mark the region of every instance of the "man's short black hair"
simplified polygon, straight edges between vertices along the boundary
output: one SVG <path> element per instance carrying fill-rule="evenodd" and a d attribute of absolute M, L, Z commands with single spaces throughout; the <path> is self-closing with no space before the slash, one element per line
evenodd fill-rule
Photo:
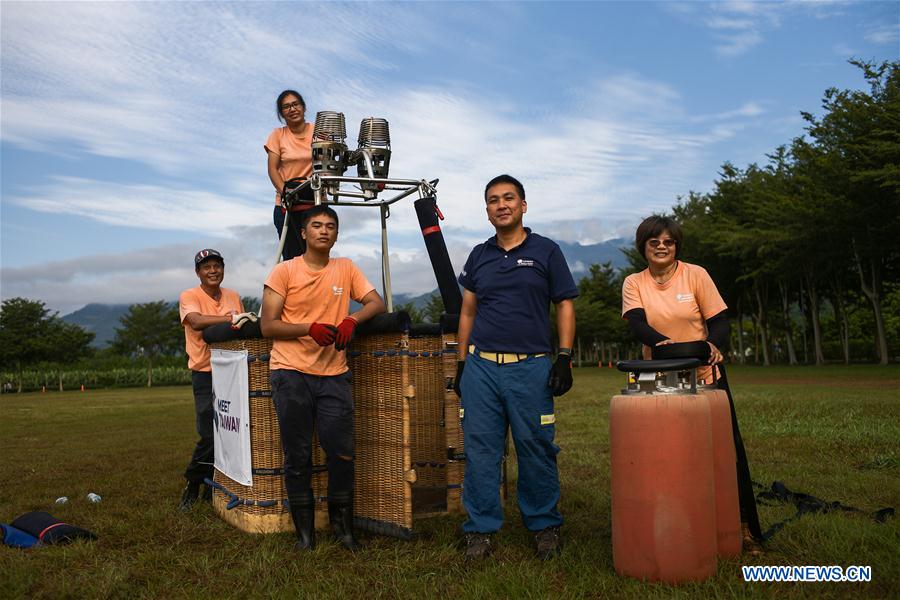
<path fill-rule="evenodd" d="M 339 219 L 336 211 L 326 204 L 319 204 L 299 213 L 301 216 L 301 228 L 305 228 L 307 223 L 309 223 L 310 219 L 318 215 L 326 215 L 330 217 L 334 220 L 336 228 L 339 229 Z"/>
<path fill-rule="evenodd" d="M 485 199 L 487 202 L 488 190 L 492 187 L 498 184 L 511 184 L 515 187 L 520 199 L 525 200 L 525 193 L 523 185 L 520 181 L 508 174 L 502 174 L 489 181 L 485 188 Z"/>

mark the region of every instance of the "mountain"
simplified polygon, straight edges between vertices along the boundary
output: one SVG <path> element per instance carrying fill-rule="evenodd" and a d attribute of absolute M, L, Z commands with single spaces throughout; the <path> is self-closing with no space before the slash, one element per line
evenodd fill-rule
<path fill-rule="evenodd" d="M 91 344 L 92 347 L 99 348 L 107 346 L 115 336 L 115 328 L 120 326 L 120 318 L 127 313 L 130 305 L 126 304 L 109 304 L 91 303 L 72 313 L 61 317 L 63 321 L 78 325 L 88 331 L 95 333 L 95 337 Z"/>
<path fill-rule="evenodd" d="M 620 269 L 627 266 L 628 262 L 621 248 L 630 246 L 630 242 L 622 238 L 617 238 L 596 244 L 584 245 L 577 243 L 558 242 L 568 263 L 573 270 L 573 276 L 576 282 L 588 274 L 589 265 L 610 262 L 614 269 Z M 439 294 L 439 290 L 436 288 L 430 292 L 419 295 L 405 294 L 407 293 L 394 294 L 393 300 L 395 306 L 406 304 L 411 302 L 416 309 L 422 310 L 426 307 L 431 296 Z"/>
<path fill-rule="evenodd" d="M 63 321 L 76 324 L 96 334 L 91 346 L 98 348 L 106 347 L 115 335 L 115 328 L 120 325 L 120 318 L 126 314 L 129 308 L 128 304 L 109 304 L 91 303 L 76 311 L 62 317 Z M 584 245 L 573 243 L 559 242 L 569 265 L 573 268 L 576 281 L 585 276 L 589 265 L 611 262 L 614 268 L 621 268 L 627 265 L 627 260 L 619 249 L 631 244 L 626 239 L 619 238 L 596 244 Z M 430 297 L 439 293 L 436 288 L 430 292 L 417 295 L 402 293 L 394 294 L 393 302 L 395 306 L 411 302 L 416 309 L 423 310 L 426 306 Z"/>
<path fill-rule="evenodd" d="M 583 245 L 575 243 L 558 242 L 571 268 L 576 269 L 579 262 L 584 266 L 584 271 L 578 270 L 573 274 L 577 280 L 587 274 L 587 268 L 592 264 L 602 264 L 606 262 L 611 262 L 614 269 L 620 269 L 628 265 L 628 261 L 620 249 L 624 247 L 630 247 L 633 243 L 623 238 L 616 238 L 597 244 Z"/>

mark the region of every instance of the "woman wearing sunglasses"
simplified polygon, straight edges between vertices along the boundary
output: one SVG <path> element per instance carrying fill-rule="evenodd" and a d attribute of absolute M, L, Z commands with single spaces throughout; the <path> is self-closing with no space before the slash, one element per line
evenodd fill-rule
<path fill-rule="evenodd" d="M 709 366 L 697 369 L 697 378 L 707 384 L 714 383 L 728 393 L 732 414 L 732 426 L 737 456 L 737 470 L 743 543 L 745 551 L 755 554 L 762 552 L 759 542 L 761 535 L 746 454 L 733 408 L 733 402 L 722 362 L 730 337 L 730 325 L 727 315 L 727 306 L 705 268 L 679 260 L 683 238 L 681 226 L 672 218 L 655 215 L 644 220 L 636 230 L 635 247 L 648 263 L 647 269 L 628 276 L 623 283 L 622 298 L 622 313 L 635 337 L 642 343 L 644 360 L 652 358 L 652 347 L 682 342 L 706 342 L 709 347 Z"/>
<path fill-rule="evenodd" d="M 644 359 L 651 359 L 651 347 L 678 342 L 705 340 L 710 346 L 710 365 L 720 364 L 724 358 L 721 349 L 727 345 L 731 333 L 726 313 L 727 306 L 705 268 L 678 260 L 683 238 L 681 226 L 672 218 L 655 215 L 644 220 L 636 230 L 635 247 L 648 264 L 647 269 L 629 276 L 624 280 L 622 313 L 636 338 L 644 344 Z M 698 370 L 698 379 L 711 380 L 711 366 Z"/>

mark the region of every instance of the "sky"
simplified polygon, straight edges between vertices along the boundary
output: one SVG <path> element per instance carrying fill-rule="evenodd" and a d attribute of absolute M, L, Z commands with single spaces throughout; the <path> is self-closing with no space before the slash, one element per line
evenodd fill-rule
<path fill-rule="evenodd" d="M 483 185 L 495 175 L 508 172 L 524 182 L 528 204 L 525 225 L 556 240 L 588 244 L 632 235 L 641 218 L 668 209 L 690 191 L 709 192 L 723 163 L 765 163 L 767 154 L 805 132 L 800 110 L 818 114 L 826 88 L 864 88 L 863 79 L 847 59 L 900 60 L 900 3 L 869 1 L 747 2 L 415 3 L 2 2 L 0 16 L 0 298 L 35 298 L 63 315 L 91 302 L 126 303 L 176 299 L 181 290 L 198 284 L 191 259 L 199 248 L 216 247 L 226 258 L 225 286 L 258 297 L 278 246 L 272 219 L 273 189 L 267 177 L 264 141 L 278 123 L 274 98 L 285 88 L 303 93 L 310 122 L 320 109 L 344 112 L 351 146 L 362 117 L 378 116 L 389 120 L 392 146 L 391 177 L 441 180 L 437 188 L 443 229 L 454 266 L 459 270 L 471 248 L 494 233 L 484 213 Z M 419 294 L 436 288 L 410 198 L 394 205 L 388 223 L 393 292 Z M 377 209 L 344 207 L 335 255 L 352 257 L 376 285 L 380 282 L 380 226 Z"/>

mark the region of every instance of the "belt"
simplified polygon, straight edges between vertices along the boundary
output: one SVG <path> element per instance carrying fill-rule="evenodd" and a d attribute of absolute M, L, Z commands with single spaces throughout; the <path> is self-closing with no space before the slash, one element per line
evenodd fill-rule
<path fill-rule="evenodd" d="M 529 354 L 513 353 L 504 353 L 488 352 L 477 349 L 474 345 L 469 345 L 468 352 L 486 360 L 500 364 L 513 364 L 531 358 L 536 358 L 548 356 L 548 353 Z"/>

